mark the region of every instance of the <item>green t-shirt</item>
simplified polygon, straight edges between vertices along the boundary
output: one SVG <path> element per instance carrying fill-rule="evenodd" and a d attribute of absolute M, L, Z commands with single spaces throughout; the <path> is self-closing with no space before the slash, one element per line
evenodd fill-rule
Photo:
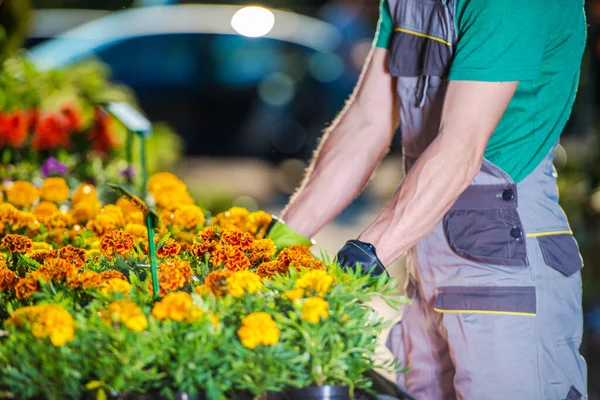
<path fill-rule="evenodd" d="M 501 120 L 489 141 L 485 154 L 486 158 L 504 170 L 518 183 L 536 168 L 557 141 L 569 117 L 577 90 L 581 61 L 586 39 L 586 23 L 582 0 L 456 0 L 456 19 L 458 38 L 448 80 L 497 81 L 520 81 L 518 87 Z M 379 22 L 374 44 L 378 47 L 389 48 L 394 30 L 393 20 L 386 0 L 382 0 Z"/>

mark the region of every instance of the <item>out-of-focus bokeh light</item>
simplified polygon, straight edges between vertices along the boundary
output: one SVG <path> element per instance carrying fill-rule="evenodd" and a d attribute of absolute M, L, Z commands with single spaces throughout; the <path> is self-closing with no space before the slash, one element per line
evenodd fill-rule
<path fill-rule="evenodd" d="M 244 36 L 249 37 L 260 37 L 266 35 L 273 29 L 275 18 L 273 12 L 263 7 L 253 6 L 250 6 L 239 9 L 233 16 L 231 20 L 231 25 L 235 31 Z"/>
<path fill-rule="evenodd" d="M 277 189 L 286 194 L 292 194 L 300 183 L 307 167 L 307 163 L 299 159 L 288 159 L 280 163 L 279 167 L 274 177 L 274 183 Z"/>
<path fill-rule="evenodd" d="M 259 96 L 264 102 L 274 106 L 279 106 L 287 104 L 293 97 L 295 93 L 295 85 L 293 79 L 287 75 L 282 73 L 273 73 L 261 82 L 259 89 Z"/>
<path fill-rule="evenodd" d="M 344 64 L 340 57 L 332 53 L 315 53 L 310 60 L 310 72 L 315 79 L 322 82 L 332 82 L 341 77 L 344 71 Z"/>
<path fill-rule="evenodd" d="M 260 207 L 257 201 L 257 200 L 252 197 L 243 195 L 238 197 L 232 202 L 232 206 L 245 208 L 252 212 L 253 211 L 257 211 Z"/>
<path fill-rule="evenodd" d="M 559 144 L 556 148 L 555 153 L 555 157 L 554 162 L 555 168 L 559 171 L 563 169 L 566 166 L 567 162 L 567 154 L 566 150 L 563 146 Z"/>

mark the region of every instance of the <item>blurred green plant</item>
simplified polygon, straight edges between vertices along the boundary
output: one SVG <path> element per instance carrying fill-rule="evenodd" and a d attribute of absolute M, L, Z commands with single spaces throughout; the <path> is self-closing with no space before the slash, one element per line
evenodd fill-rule
<path fill-rule="evenodd" d="M 8 56 L 15 53 L 21 46 L 27 34 L 31 17 L 31 4 L 30 0 L 9 0 L 1 3 L 0 10 L 0 60 L 4 59 Z"/>

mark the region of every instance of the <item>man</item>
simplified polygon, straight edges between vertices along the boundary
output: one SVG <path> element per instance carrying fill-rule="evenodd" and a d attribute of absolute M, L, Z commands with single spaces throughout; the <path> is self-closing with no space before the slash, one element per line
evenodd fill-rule
<path fill-rule="evenodd" d="M 393 328 L 387 345 L 409 371 L 397 377 L 397 383 L 418 399 L 505 399 L 576 400 L 586 398 L 586 365 L 579 353 L 582 331 L 580 259 L 577 245 L 559 204 L 556 177 L 552 163 L 555 146 L 570 114 L 576 92 L 586 33 L 583 0 L 383 0 L 377 38 L 351 101 L 327 131 L 302 184 L 282 214 L 279 224 L 310 238 L 358 196 L 386 152 L 398 123 L 402 134 L 404 163 L 408 174 L 380 215 L 356 240 L 349 240 L 336 257 L 343 266 L 376 265 L 375 273 L 385 273 L 384 267 L 409 251 L 407 292 L 413 302 L 404 308 L 402 321 Z"/>

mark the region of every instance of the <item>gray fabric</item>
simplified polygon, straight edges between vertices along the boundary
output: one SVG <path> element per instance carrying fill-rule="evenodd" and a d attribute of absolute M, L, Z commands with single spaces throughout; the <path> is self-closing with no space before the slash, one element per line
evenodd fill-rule
<path fill-rule="evenodd" d="M 453 287 L 439 287 L 435 303 L 435 308 L 441 310 L 487 311 L 500 312 L 527 313 L 536 314 L 536 292 L 534 286 L 516 287 L 488 286 L 475 287 L 465 286 L 455 286 Z"/>
<path fill-rule="evenodd" d="M 568 394 L 566 398 L 566 400 L 578 400 L 582 399 L 582 395 L 573 387 L 572 387 Z"/>
<path fill-rule="evenodd" d="M 576 242 L 572 235 L 563 234 L 565 235 L 555 235 L 539 237 L 540 246 L 542 251 L 543 257 L 547 265 L 548 265 L 567 276 L 569 276 L 581 270 L 583 266 L 583 262 L 580 256 L 579 250 Z"/>

